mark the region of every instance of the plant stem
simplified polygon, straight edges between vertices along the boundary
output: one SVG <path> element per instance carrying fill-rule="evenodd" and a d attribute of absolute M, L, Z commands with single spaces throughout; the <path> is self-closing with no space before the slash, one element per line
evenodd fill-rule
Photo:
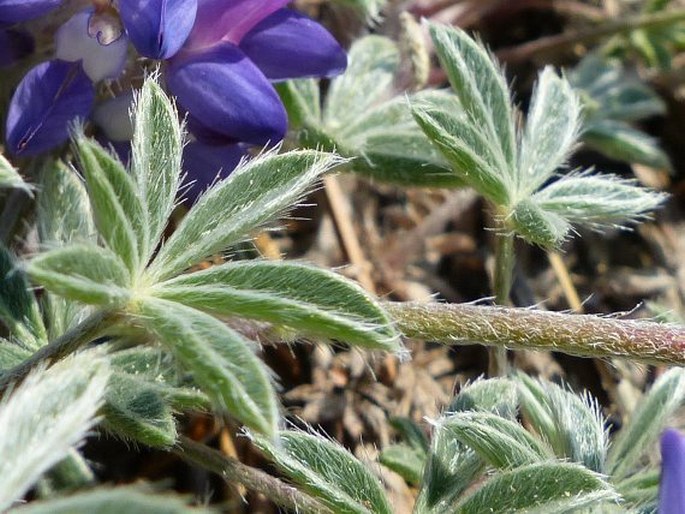
<path fill-rule="evenodd" d="M 238 460 L 225 455 L 185 436 L 180 436 L 176 446 L 172 450 L 174 454 L 187 461 L 220 475 L 228 483 L 237 482 L 254 491 L 261 493 L 278 505 L 294 512 L 332 514 L 331 510 L 317 500 L 294 487 L 260 470 L 245 465 Z"/>
<path fill-rule="evenodd" d="M 514 233 L 501 231 L 496 234 L 495 245 L 495 264 L 493 280 L 493 288 L 495 296 L 495 302 L 499 305 L 508 305 L 510 294 L 513 278 L 513 271 L 515 262 L 514 245 Z M 488 375 L 492 376 L 506 376 L 508 373 L 507 349 L 503 346 L 495 347 L 489 349 Z"/>
<path fill-rule="evenodd" d="M 607 23 L 582 31 L 576 31 L 542 38 L 517 46 L 499 50 L 496 54 L 501 61 L 511 63 L 524 62 L 535 56 L 545 56 L 580 43 L 588 44 L 607 36 L 633 31 L 639 29 L 655 28 L 673 24 L 685 20 L 685 9 L 674 9 L 655 13 L 641 14 L 607 22 Z"/>
<path fill-rule="evenodd" d="M 646 321 L 605 318 L 593 315 L 577 315 L 517 308 L 479 306 L 465 304 L 412 303 L 386 303 L 385 307 L 399 328 L 407 337 L 458 344 L 480 343 L 485 345 L 534 350 L 550 350 L 583 357 L 619 357 L 647 363 L 685 366 L 685 327 Z"/>
<path fill-rule="evenodd" d="M 107 329 L 121 319 L 121 311 L 103 309 L 95 312 L 75 327 L 40 349 L 19 365 L 0 375 L 0 392 L 5 390 L 12 383 L 21 381 L 40 363 L 44 361 L 55 362 L 74 352 L 103 334 Z"/>

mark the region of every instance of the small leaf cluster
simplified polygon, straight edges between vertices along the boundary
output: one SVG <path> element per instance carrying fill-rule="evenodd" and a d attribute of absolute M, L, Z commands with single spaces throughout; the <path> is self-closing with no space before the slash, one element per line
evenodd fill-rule
<path fill-rule="evenodd" d="M 564 166 L 582 131 L 580 99 L 566 78 L 560 76 L 550 67 L 546 67 L 539 73 L 525 127 L 520 127 L 505 76 L 494 59 L 482 45 L 459 29 L 430 23 L 429 28 L 439 59 L 460 102 L 460 109 L 449 110 L 429 98 L 412 103 L 413 116 L 426 134 L 437 146 L 451 165 L 453 173 L 493 203 L 501 230 L 515 233 L 529 241 L 544 247 L 557 247 L 571 232 L 574 225 L 596 229 L 622 226 L 627 222 L 642 218 L 662 201 L 662 195 L 638 187 L 632 182 L 614 176 L 576 172 L 555 178 L 555 173 Z"/>
<path fill-rule="evenodd" d="M 461 513 L 562 512 L 655 512 L 658 491 L 658 474 L 649 458 L 650 450 L 669 419 L 685 400 L 685 375 L 681 369 L 672 369 L 657 380 L 610 447 L 605 421 L 595 400 L 588 395 L 580 396 L 562 386 L 533 379 L 523 374 L 516 377 L 479 380 L 465 386 L 434 425 L 430 443 L 420 428 L 408 420 L 395 420 L 395 426 L 405 441 L 384 449 L 379 461 L 420 489 L 413 512 L 420 514 L 451 512 Z M 372 471 L 336 443 L 318 434 L 292 430 L 280 432 L 281 446 L 260 435 L 252 435 L 253 440 L 291 481 L 324 503 L 332 512 L 385 514 L 392 511 L 381 485 Z"/>
<path fill-rule="evenodd" d="M 353 171 L 382 182 L 404 185 L 436 187 L 458 187 L 464 182 L 452 172 L 447 161 L 413 121 L 406 97 L 396 95 L 394 86 L 400 66 L 400 50 L 395 42 L 382 36 L 372 35 L 356 40 L 349 52 L 346 74 L 332 80 L 322 107 L 318 81 L 312 79 L 291 81 L 281 85 L 279 90 L 289 113 L 291 123 L 297 131 L 299 145 L 310 148 L 321 148 L 338 153 L 349 160 L 348 167 Z M 442 91 L 425 91 L 408 96 L 411 102 L 428 98 L 443 110 L 459 109 L 455 95 Z"/>
<path fill-rule="evenodd" d="M 613 159 L 642 164 L 661 169 L 671 169 L 670 159 L 660 148 L 655 139 L 632 125 L 633 123 L 646 118 L 664 114 L 666 110 L 664 103 L 652 89 L 616 61 L 603 58 L 597 54 L 591 53 L 582 59 L 568 74 L 568 80 L 577 91 L 583 104 L 584 129 L 581 135 L 582 142 L 591 148 Z"/>
<path fill-rule="evenodd" d="M 224 321 L 245 318 L 289 330 L 318 341 L 338 341 L 373 349 L 401 351 L 397 332 L 379 304 L 355 284 L 334 273 L 300 263 L 236 260 L 189 274 L 193 267 L 210 257 L 243 243 L 260 227 L 295 204 L 314 187 L 319 177 L 342 162 L 336 155 L 307 150 L 279 154 L 268 152 L 238 167 L 229 178 L 209 189 L 192 207 L 169 237 L 163 235 L 178 201 L 183 133 L 176 109 L 153 78 L 147 79 L 137 100 L 130 170 L 112 153 L 78 131 L 74 137 L 74 152 L 81 178 L 67 165 L 52 162 L 44 171 L 38 201 L 38 231 L 43 249 L 24 267 L 5 249 L 0 249 L 0 269 L 3 285 L 0 295 L 0 317 L 10 330 L 11 340 L 0 341 L 0 364 L 6 372 L 60 337 L 78 332 L 90 323 L 108 348 L 111 373 L 103 407 L 104 426 L 119 437 L 153 446 L 170 447 L 177 438 L 174 414 L 181 410 L 211 408 L 230 415 L 253 430 L 274 438 L 281 417 L 273 375 L 258 355 L 259 346 Z M 45 289 L 40 304 L 29 288 L 28 278 Z"/>

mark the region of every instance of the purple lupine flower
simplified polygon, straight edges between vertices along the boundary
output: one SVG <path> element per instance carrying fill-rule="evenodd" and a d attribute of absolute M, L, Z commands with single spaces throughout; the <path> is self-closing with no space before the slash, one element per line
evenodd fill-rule
<path fill-rule="evenodd" d="M 47 67 L 63 69 L 62 60 L 80 63 L 86 73 L 70 75 L 74 91 L 84 92 L 94 82 L 115 77 L 120 73 L 125 55 L 126 38 L 117 32 L 117 21 L 141 55 L 166 62 L 163 70 L 167 85 L 187 114 L 188 126 L 197 141 L 186 150 L 186 170 L 190 171 L 189 180 L 197 184 L 188 196 L 194 196 L 206 187 L 219 172 L 226 174 L 246 151 L 244 143 L 261 145 L 278 142 L 284 137 L 287 126 L 286 112 L 271 82 L 292 78 L 327 77 L 343 72 L 347 56 L 331 35 L 313 20 L 284 8 L 288 0 L 118 0 L 118 12 L 108 3 L 96 2 L 96 11 L 85 11 L 76 15 L 57 32 L 57 57 L 61 61 L 52 61 Z M 45 112 L 30 107 L 31 94 L 41 95 L 31 71 L 19 86 L 11 102 L 14 107 L 12 122 L 8 121 L 8 147 L 11 152 L 30 155 L 59 144 L 68 138 L 68 126 L 76 116 L 83 117 L 89 113 L 92 102 L 85 101 L 77 107 L 69 94 L 53 95 L 53 100 L 61 105 L 37 102 Z M 101 126 L 107 122 L 107 116 L 95 121 Z M 66 114 L 68 108 L 74 109 L 71 121 Z M 50 119 L 54 112 L 60 113 L 59 119 Z M 207 166 L 204 173 L 199 173 L 200 165 Z M 43 88 L 56 90 L 53 83 Z M 59 79 L 49 74 L 50 81 Z M 43 134 L 49 128 L 53 133 Z"/>
<path fill-rule="evenodd" d="M 56 59 L 40 64 L 29 71 L 19 84 L 11 100 L 6 125 L 7 148 L 13 155 L 30 156 L 47 151 L 65 142 L 68 138 L 70 126 L 78 119 L 85 120 L 89 115 L 95 99 L 94 82 L 117 77 L 124 69 L 127 47 L 127 40 L 122 28 L 113 23 L 108 9 L 98 11 L 88 9 L 75 15 L 58 29 L 56 36 Z"/>
<path fill-rule="evenodd" d="M 346 66 L 346 55 L 331 35 L 320 25 L 306 17 L 284 8 L 288 0 L 198 0 L 198 8 L 194 27 L 183 47 L 169 62 L 166 78 L 169 89 L 192 117 L 191 130 L 196 127 L 197 134 L 208 142 L 225 141 L 240 141 L 260 145 L 277 142 L 283 138 L 287 127 L 287 120 L 284 108 L 271 82 L 294 78 L 313 77 L 326 77 L 341 73 Z"/>
<path fill-rule="evenodd" d="M 663 432 L 661 439 L 661 451 L 662 463 L 659 494 L 659 514 L 679 514 L 685 512 L 685 436 L 677 430 L 668 428 Z"/>

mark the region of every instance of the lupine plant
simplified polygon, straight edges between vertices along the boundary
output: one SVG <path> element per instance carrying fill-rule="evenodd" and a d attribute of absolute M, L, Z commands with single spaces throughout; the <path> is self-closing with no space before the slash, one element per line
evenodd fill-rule
<path fill-rule="evenodd" d="M 278 394 L 278 378 L 260 357 L 260 341 L 287 342 L 296 338 L 409 357 L 401 334 L 446 342 L 477 342 L 498 347 L 553 349 L 581 355 L 626 358 L 683 365 L 684 332 L 679 326 L 495 307 L 383 303 L 340 274 L 304 263 L 246 258 L 243 249 L 255 233 L 302 201 L 328 172 L 344 170 L 400 185 L 472 187 L 489 202 L 496 243 L 495 296 L 500 305 L 508 301 L 515 236 L 547 249 L 557 248 L 577 231 L 614 229 L 644 218 L 665 198 L 616 176 L 563 169 L 583 130 L 581 99 L 568 80 L 550 67 L 540 72 L 526 122 L 522 123 L 502 70 L 483 45 L 457 29 L 431 23 L 429 30 L 452 91 L 421 91 L 399 98 L 391 92 L 401 54 L 394 43 L 377 35 L 361 39 L 350 49 L 348 74 L 332 79 L 324 102 L 315 79 L 271 85 L 293 77 L 331 77 L 346 68 L 347 56 L 323 27 L 285 7 L 286 2 L 182 0 L 175 2 L 95 2 L 92 9 L 69 14 L 57 30 L 55 59 L 29 67 L 10 100 L 5 136 L 10 159 L 0 156 L 0 186 L 12 192 L 3 206 L 15 223 L 4 229 L 0 255 L 0 392 L 0 510 L 14 512 L 194 512 L 208 510 L 149 486 L 101 487 L 77 446 L 95 430 L 135 445 L 161 449 L 263 494 L 282 507 L 299 512 L 389 514 L 395 509 L 375 472 L 382 463 L 418 489 L 415 513 L 613 512 L 673 512 L 682 502 L 683 437 L 668 429 L 662 439 L 664 477 L 660 496 L 652 447 L 685 399 L 685 375 L 675 368 L 660 376 L 611 443 L 598 401 L 562 386 L 506 371 L 501 350 L 496 356 L 498 378 L 480 379 L 464 386 L 432 425 L 430 434 L 408 419 L 393 420 L 402 441 L 383 450 L 372 468 L 317 430 L 287 429 Z M 203 410 L 233 421 L 281 474 L 278 479 L 178 433 L 179 414 Z M 115 105 L 105 101 L 93 110 L 95 99 L 128 65 L 128 40 L 150 66 L 139 90 Z M 0 21 L 6 26 L 44 14 L 60 2 L 0 2 Z M 375 17 L 382 2 L 349 2 Z M 22 218 L 11 201 L 19 196 L 34 212 Z M 283 144 L 274 146 L 286 133 L 286 108 L 296 131 Z M 191 145 L 200 157 L 201 172 L 188 168 Z M 19 59 L 22 48 L 7 47 L 1 63 Z M 244 158 L 246 145 L 272 145 Z M 116 153 L 115 134 L 131 141 Z M 190 191 L 184 168 L 200 186 Z M 116 117 L 130 107 L 131 122 Z M 29 493 L 39 500 L 20 505 Z"/>

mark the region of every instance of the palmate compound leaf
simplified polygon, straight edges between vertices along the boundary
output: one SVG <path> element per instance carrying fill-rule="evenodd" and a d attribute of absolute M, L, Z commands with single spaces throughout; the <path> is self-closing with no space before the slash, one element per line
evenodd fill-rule
<path fill-rule="evenodd" d="M 130 273 L 120 258 L 108 249 L 89 244 L 74 244 L 39 254 L 30 261 L 27 270 L 30 277 L 50 291 L 66 298 L 89 304 L 112 306 L 123 306 L 129 299 L 131 294 L 128 288 L 131 281 Z"/>
<path fill-rule="evenodd" d="M 255 354 L 255 343 L 245 338 L 212 316 L 175 302 L 152 298 L 139 298 L 135 307 L 138 322 L 172 351 L 181 366 L 193 374 L 195 382 L 212 400 L 216 408 L 228 413 L 252 429 L 269 436 L 275 435 L 279 417 L 277 397 L 270 374 L 265 365 Z"/>
<path fill-rule="evenodd" d="M 470 412 L 459 412 L 441 419 L 435 430 L 448 432 L 451 436 L 472 449 L 484 460 L 489 464 L 497 468 L 513 468 L 548 460 L 552 455 L 551 450 L 525 430 L 518 422 L 509 420 L 494 414 L 483 412 L 472 411 Z"/>
<path fill-rule="evenodd" d="M 95 414 L 102 403 L 110 372 L 106 359 L 98 352 L 89 351 L 69 356 L 48 369 L 40 366 L 12 391 L 6 393 L 0 404 L 0 477 L 0 510 L 4 510 L 14 502 L 19 500 L 43 473 L 69 455 L 71 448 L 82 440 L 96 421 Z"/>
<path fill-rule="evenodd" d="M 515 172 L 516 168 L 516 140 L 513 108 L 505 76 L 494 59 L 480 43 L 475 41 L 462 30 L 434 23 L 428 23 L 429 29 L 439 59 L 472 127 L 480 129 L 492 150 L 498 154 L 499 160 L 507 166 L 499 170 L 504 182 L 513 188 L 516 184 Z"/>
<path fill-rule="evenodd" d="M 634 471 L 643 455 L 647 453 L 660 435 L 668 420 L 685 400 L 685 371 L 681 368 L 672 368 L 660 377 L 639 404 L 628 423 L 623 427 L 609 449 L 607 464 L 607 472 L 616 479 L 624 478 Z"/>
<path fill-rule="evenodd" d="M 553 383 L 537 381 L 522 373 L 518 375 L 518 390 L 524 415 L 537 434 L 551 446 L 558 457 L 585 465 L 588 469 L 602 473 L 604 469 L 608 443 L 607 435 L 604 428 L 604 420 L 596 401 L 587 395 L 580 396 Z"/>
<path fill-rule="evenodd" d="M 474 492 L 462 499 L 453 512 L 461 514 L 479 514 L 485 512 L 494 514 L 533 513 L 558 513 L 575 512 L 585 507 L 590 507 L 603 502 L 617 502 L 619 497 L 612 487 L 606 482 L 602 476 L 578 464 L 563 462 L 539 462 L 495 474 Z"/>
<path fill-rule="evenodd" d="M 397 96 L 394 86 L 399 64 L 399 51 L 395 42 L 388 38 L 373 35 L 358 39 L 351 47 L 348 58 L 349 64 L 345 74 L 332 80 L 322 113 L 318 81 L 310 79 L 290 81 L 280 86 L 279 90 L 292 123 L 299 131 L 299 141 L 302 146 L 333 151 L 350 160 L 349 169 L 383 183 L 432 187 L 457 187 L 464 184 L 453 171 L 443 156 L 416 124 L 411 114 L 410 103 L 429 98 L 446 110 L 460 109 L 455 95 L 440 91 L 426 91 L 411 95 L 408 100 L 404 95 Z"/>
<path fill-rule="evenodd" d="M 269 153 L 239 166 L 229 177 L 202 196 L 182 221 L 177 229 L 161 248 L 149 270 L 150 278 L 157 282 L 178 274 L 207 257 L 245 239 L 251 231 L 295 205 L 304 195 L 312 190 L 317 179 L 342 162 L 338 156 L 315 151 L 294 151 L 278 155 Z"/>
<path fill-rule="evenodd" d="M 33 502 L 21 507 L 12 509 L 11 513 L 22 514 L 120 514 L 126 512 L 152 514 L 199 514 L 212 511 L 201 508 L 192 508 L 186 503 L 185 498 L 166 494 L 156 494 L 141 487 L 133 486 L 120 486 L 115 488 L 106 488 L 102 487 L 59 498 Z"/>
<path fill-rule="evenodd" d="M 369 348 L 398 351 L 402 349 L 398 334 L 388 316 L 378 304 L 356 284 L 334 273 L 297 263 L 260 261 L 243 262 L 229 263 L 198 272 L 180 276 L 162 283 L 152 289 L 151 293 L 160 298 L 177 302 L 205 311 L 224 316 L 235 316 L 266 321 L 298 330 L 307 335 L 332 339 Z"/>
<path fill-rule="evenodd" d="M 145 81 L 141 91 L 136 98 L 134 113 L 134 133 L 132 143 L 132 159 L 131 170 L 143 207 L 144 215 L 142 219 L 146 221 L 144 244 L 141 249 L 141 265 L 145 265 L 157 245 L 174 207 L 181 178 L 181 162 L 183 146 L 183 128 L 178 122 L 178 113 L 173 103 L 165 94 L 158 83 L 158 77 L 154 75 Z"/>
<path fill-rule="evenodd" d="M 457 499 L 485 469 L 485 462 L 474 450 L 459 441 L 451 431 L 436 430 L 433 436 L 428 461 L 424 470 L 422 485 L 416 504 L 415 513 L 420 514 L 438 514 L 453 510 L 453 506 Z M 504 378 L 473 381 L 462 389 L 447 409 L 445 416 L 458 412 L 485 412 L 494 414 L 509 420 L 515 420 L 517 411 L 518 401 L 514 385 L 510 379 Z"/>
<path fill-rule="evenodd" d="M 276 442 L 260 436 L 252 435 L 254 443 L 271 458 L 285 475 L 332 509 L 337 514 L 391 514 L 392 510 L 380 483 L 365 466 L 350 453 L 339 445 L 320 436 L 293 431 L 280 431 Z"/>
<path fill-rule="evenodd" d="M 9 330 L 12 337 L 26 349 L 35 350 L 46 343 L 47 335 L 35 297 L 29 289 L 29 284 L 24 271 L 20 267 L 15 258 L 5 246 L 0 243 L 0 320 Z"/>
<path fill-rule="evenodd" d="M 137 194 L 134 181 L 118 158 L 82 133 L 77 133 L 74 142 L 79 162 L 86 184 L 97 228 L 107 245 L 125 264 L 132 276 L 136 276 L 142 269 L 141 256 L 145 246 L 147 226 L 142 204 Z"/>

